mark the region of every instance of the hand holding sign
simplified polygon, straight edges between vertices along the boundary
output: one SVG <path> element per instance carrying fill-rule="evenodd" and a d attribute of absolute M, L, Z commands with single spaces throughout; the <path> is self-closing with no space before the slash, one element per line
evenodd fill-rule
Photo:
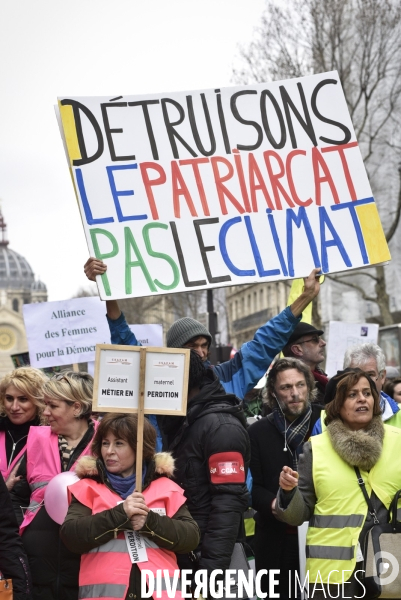
<path fill-rule="evenodd" d="M 146 521 L 149 510 L 146 504 L 144 496 L 141 493 L 134 491 L 131 495 L 126 498 L 123 504 L 124 511 L 131 522 L 132 526 L 135 531 L 142 529 Z"/>
<path fill-rule="evenodd" d="M 90 257 L 87 261 L 84 266 L 84 270 L 85 274 L 90 281 L 96 281 L 96 276 L 101 275 L 105 273 L 107 269 L 107 267 L 103 261 L 92 257 Z"/>

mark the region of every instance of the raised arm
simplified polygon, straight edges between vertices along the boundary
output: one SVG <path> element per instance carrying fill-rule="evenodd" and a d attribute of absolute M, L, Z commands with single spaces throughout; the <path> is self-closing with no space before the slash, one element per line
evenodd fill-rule
<path fill-rule="evenodd" d="M 87 277 L 91 281 L 96 282 L 96 276 L 102 275 L 106 272 L 107 268 L 104 262 L 96 258 L 90 257 L 87 261 L 84 266 L 84 271 Z M 117 300 L 106 300 L 107 317 L 112 320 L 116 320 L 120 317 L 121 313 Z"/>
<path fill-rule="evenodd" d="M 239 351 L 231 360 L 216 366 L 215 369 L 224 387 L 228 393 L 235 393 L 239 398 L 244 398 L 245 394 L 252 389 L 266 372 L 274 358 L 284 347 L 299 321 L 303 311 L 318 294 L 320 289 L 320 269 L 314 269 L 304 281 L 304 290 L 291 306 L 286 308 L 280 313 L 268 321 L 256 331 L 253 340 L 244 343 Z"/>
<path fill-rule="evenodd" d="M 106 300 L 106 314 L 110 330 L 111 340 L 112 344 L 131 345 L 135 346 L 140 345 L 135 336 L 130 329 L 123 314 L 120 309 L 117 300 Z M 98 259 L 92 257 L 87 260 L 84 266 L 84 270 L 87 277 L 90 281 L 96 281 L 96 276 L 106 273 L 107 267 L 104 262 Z"/>

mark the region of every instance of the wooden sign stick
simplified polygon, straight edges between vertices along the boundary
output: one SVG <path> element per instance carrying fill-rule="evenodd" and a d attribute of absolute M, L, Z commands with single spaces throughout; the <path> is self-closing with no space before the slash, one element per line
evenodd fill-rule
<path fill-rule="evenodd" d="M 137 441 L 136 462 L 136 491 L 142 492 L 142 474 L 143 452 L 143 440 L 144 418 L 144 402 L 145 380 L 146 358 L 146 348 L 140 347 L 140 372 L 139 385 L 138 408 Z"/>

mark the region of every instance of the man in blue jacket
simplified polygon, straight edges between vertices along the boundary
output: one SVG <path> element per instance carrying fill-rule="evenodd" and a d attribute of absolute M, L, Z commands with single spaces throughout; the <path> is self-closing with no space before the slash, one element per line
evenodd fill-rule
<path fill-rule="evenodd" d="M 231 360 L 215 366 L 215 371 L 227 393 L 233 393 L 243 400 L 246 393 L 252 389 L 266 372 L 274 358 L 286 344 L 296 326 L 300 321 L 302 312 L 318 294 L 320 289 L 319 279 L 320 269 L 314 269 L 305 281 L 304 290 L 300 296 L 288 307 L 257 330 L 252 340 L 243 344 L 241 348 Z M 208 330 L 199 322 L 189 317 L 185 317 L 175 322 L 167 332 L 167 346 L 175 348 L 190 348 L 195 350 L 202 358 L 206 362 L 212 339 Z M 120 309 L 116 300 L 107 300 L 106 304 L 108 324 L 110 328 L 112 344 L 133 345 L 140 345 L 130 329 Z M 95 281 L 96 276 L 104 274 L 107 268 L 103 261 L 93 258 L 89 258 L 84 267 L 85 273 L 89 280 Z"/>

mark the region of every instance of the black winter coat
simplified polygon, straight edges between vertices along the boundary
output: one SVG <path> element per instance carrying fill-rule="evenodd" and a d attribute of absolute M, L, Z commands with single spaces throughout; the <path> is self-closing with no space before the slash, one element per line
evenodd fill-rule
<path fill-rule="evenodd" d="M 255 551 L 256 569 L 280 569 L 287 525 L 277 520 L 272 513 L 271 506 L 272 502 L 276 497 L 279 487 L 279 476 L 284 465 L 293 468 L 292 457 L 289 451 L 284 452 L 284 438 L 274 424 L 272 414 L 259 420 L 248 428 L 251 445 L 251 462 L 250 467 L 253 479 L 252 496 L 252 507 L 258 512 L 255 516 L 256 526 L 255 537 L 253 545 Z M 320 416 L 323 406 L 316 404 L 311 404 L 312 412 L 309 429 L 306 439 L 309 437 L 315 423 Z"/>
<path fill-rule="evenodd" d="M 241 401 L 234 394 L 227 394 L 212 369 L 208 369 L 200 387 L 200 392 L 188 402 L 187 415 L 181 419 L 174 417 L 165 417 L 159 421 L 166 438 L 169 451 L 174 454 L 176 470 L 174 476 L 175 480 L 185 491 L 188 509 L 200 528 L 201 540 L 197 551 L 200 555 L 198 569 L 228 569 L 235 542 L 243 537 L 243 512 L 249 507 L 249 496 L 245 481 L 250 459 L 250 445 Z M 225 462 L 231 459 L 226 453 L 238 453 L 243 459 L 243 471 L 236 467 L 237 474 L 227 475 L 226 482 L 216 482 L 217 473 L 211 473 L 210 459 Z M 180 567 L 190 569 L 194 568 L 188 557 L 178 556 Z"/>
<path fill-rule="evenodd" d="M 31 587 L 28 563 L 19 533 L 9 493 L 2 476 L 0 473 L 0 570 L 6 579 L 12 579 L 13 585 L 13 596 L 14 600 L 29 600 L 31 597 Z"/>

